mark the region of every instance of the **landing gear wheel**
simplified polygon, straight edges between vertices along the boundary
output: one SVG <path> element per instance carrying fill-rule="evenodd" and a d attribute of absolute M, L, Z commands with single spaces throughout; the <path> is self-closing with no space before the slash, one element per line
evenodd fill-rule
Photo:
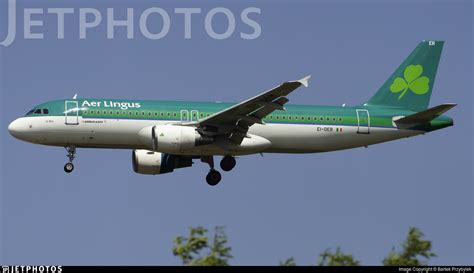
<path fill-rule="evenodd" d="M 214 186 L 218 184 L 221 180 L 221 175 L 218 171 L 214 170 L 212 170 L 207 174 L 206 179 L 207 183 L 211 186 Z"/>
<path fill-rule="evenodd" d="M 230 156 L 224 156 L 220 163 L 221 169 L 227 172 L 232 170 L 235 166 L 236 165 L 236 161 L 234 157 Z"/>
<path fill-rule="evenodd" d="M 74 169 L 74 165 L 71 163 L 66 163 L 64 167 L 64 171 L 67 173 L 71 173 Z"/>
<path fill-rule="evenodd" d="M 65 164 L 64 169 L 64 170 L 66 173 L 70 173 L 74 170 L 74 166 L 73 163 L 72 163 L 75 158 L 76 150 L 75 146 L 66 146 L 65 148 L 68 154 L 67 155 L 69 162 Z"/>

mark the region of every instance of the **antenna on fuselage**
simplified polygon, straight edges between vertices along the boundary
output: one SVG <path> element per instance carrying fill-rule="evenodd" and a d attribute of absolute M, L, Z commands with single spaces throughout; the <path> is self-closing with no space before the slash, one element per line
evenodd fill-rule
<path fill-rule="evenodd" d="M 77 99 L 77 94 L 78 96 L 77 92 L 73 97 L 74 100 Z"/>

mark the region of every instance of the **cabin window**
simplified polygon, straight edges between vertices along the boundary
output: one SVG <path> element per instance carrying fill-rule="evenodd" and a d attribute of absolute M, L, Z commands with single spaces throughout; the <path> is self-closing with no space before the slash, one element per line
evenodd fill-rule
<path fill-rule="evenodd" d="M 334 117 L 331 119 L 335 122 L 336 121 L 336 117 Z"/>
<path fill-rule="evenodd" d="M 148 112 L 148 116 L 151 116 L 153 114 L 150 112 Z"/>
<path fill-rule="evenodd" d="M 307 120 L 310 121 L 311 119 L 311 117 L 307 117 Z"/>
<path fill-rule="evenodd" d="M 339 117 L 339 122 L 342 122 L 343 120 L 343 118 L 341 117 Z"/>
<path fill-rule="evenodd" d="M 275 120 L 279 120 L 280 117 L 278 116 L 274 117 L 277 119 Z"/>
<path fill-rule="evenodd" d="M 113 113 L 113 111 L 109 111 L 109 114 L 112 115 Z"/>
<path fill-rule="evenodd" d="M 104 115 L 107 114 L 107 111 L 104 110 L 103 113 Z"/>
<path fill-rule="evenodd" d="M 288 116 L 288 120 L 292 120 L 292 117 L 290 116 Z"/>
<path fill-rule="evenodd" d="M 282 116 L 282 120 L 285 120 L 286 118 L 286 116 Z"/>
<path fill-rule="evenodd" d="M 326 117 L 326 121 L 330 121 L 330 117 Z"/>
<path fill-rule="evenodd" d="M 200 114 L 201 119 L 204 115 L 203 113 L 200 113 Z"/>
<path fill-rule="evenodd" d="M 177 113 L 175 111 L 173 114 L 174 117 L 177 117 Z"/>

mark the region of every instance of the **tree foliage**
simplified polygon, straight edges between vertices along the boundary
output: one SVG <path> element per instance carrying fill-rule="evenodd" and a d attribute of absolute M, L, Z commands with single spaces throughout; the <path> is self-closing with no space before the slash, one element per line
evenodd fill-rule
<path fill-rule="evenodd" d="M 340 247 L 338 247 L 335 253 L 331 252 L 331 249 L 327 249 L 322 253 L 319 256 L 319 260 L 317 264 L 319 266 L 359 266 L 361 262 L 355 259 L 354 258 L 352 254 L 346 254 L 341 251 Z"/>
<path fill-rule="evenodd" d="M 294 258 L 292 257 L 289 258 L 282 262 L 282 261 L 279 262 L 279 266 L 295 266 L 297 265 Z"/>
<path fill-rule="evenodd" d="M 422 239 L 424 235 L 420 230 L 414 227 L 410 227 L 407 238 L 405 240 L 402 244 L 402 249 L 400 252 L 396 252 L 394 248 L 390 251 L 387 257 L 382 261 L 383 265 L 388 266 L 420 266 L 427 265 L 430 258 L 437 257 L 435 253 L 431 251 L 432 246 L 431 241 Z M 421 257 L 425 258 L 425 260 L 420 260 Z"/>
<path fill-rule="evenodd" d="M 225 266 L 229 265 L 229 260 L 234 257 L 231 254 L 231 248 L 228 244 L 228 239 L 225 233 L 224 227 L 218 226 L 214 230 L 212 241 L 208 238 L 208 230 L 202 227 L 190 227 L 188 236 L 177 236 L 174 241 L 173 252 L 174 256 L 179 257 L 183 265 L 198 266 Z M 386 266 L 426 266 L 432 257 L 436 257 L 435 253 L 431 251 L 432 246 L 431 241 L 423 239 L 424 234 L 418 229 L 414 227 L 410 227 L 407 237 L 401 246 L 403 248 L 398 252 L 393 248 L 381 263 Z M 360 265 L 360 261 L 354 258 L 352 254 L 343 253 L 339 246 L 334 252 L 330 249 L 326 249 L 319 257 L 317 264 L 319 266 L 356 266 Z M 280 266 L 296 266 L 295 258 L 291 257 L 283 261 L 278 262 Z"/>
<path fill-rule="evenodd" d="M 181 260 L 183 265 L 198 266 L 227 266 L 229 261 L 232 257 L 231 252 L 231 247 L 227 246 L 228 240 L 223 227 L 219 226 L 215 228 L 212 242 L 209 242 L 207 235 L 207 229 L 200 227 L 190 227 L 188 237 L 179 236 L 174 240 L 173 255 L 179 257 Z M 206 249 L 208 253 L 203 253 Z"/>

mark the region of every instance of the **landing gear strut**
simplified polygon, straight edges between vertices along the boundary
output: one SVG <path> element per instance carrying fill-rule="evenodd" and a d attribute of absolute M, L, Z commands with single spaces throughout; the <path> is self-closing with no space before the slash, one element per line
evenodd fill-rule
<path fill-rule="evenodd" d="M 206 179 L 207 183 L 211 186 L 214 186 L 218 184 L 221 180 L 221 174 L 217 171 L 214 168 L 214 163 L 213 156 L 203 156 L 202 158 L 201 156 L 201 161 L 210 165 L 210 170 L 206 177 Z"/>
<path fill-rule="evenodd" d="M 75 159 L 76 149 L 74 146 L 66 146 L 65 148 L 68 154 L 67 155 L 69 162 L 65 164 L 64 169 L 65 172 L 67 173 L 71 173 L 74 169 L 73 160 Z"/>
<path fill-rule="evenodd" d="M 224 156 L 220 163 L 221 169 L 227 172 L 232 170 L 235 166 L 236 165 L 236 161 L 234 157 L 230 156 Z"/>

